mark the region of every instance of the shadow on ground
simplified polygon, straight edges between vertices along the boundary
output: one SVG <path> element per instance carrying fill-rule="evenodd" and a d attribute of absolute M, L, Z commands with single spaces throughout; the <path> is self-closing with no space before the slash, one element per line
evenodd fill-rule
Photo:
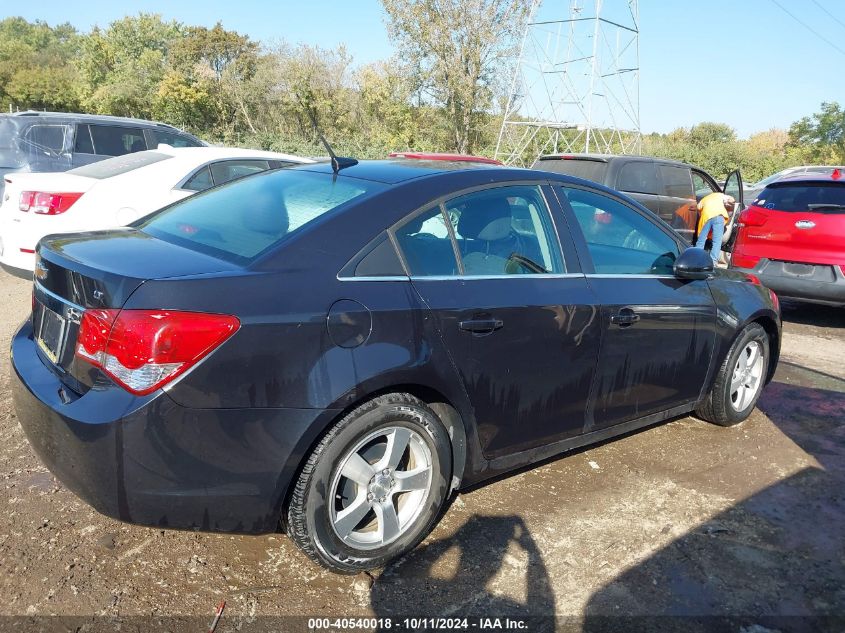
<path fill-rule="evenodd" d="M 769 385 L 758 406 L 781 431 L 818 462 L 818 467 L 809 467 L 743 500 L 624 573 L 593 595 L 586 610 L 585 631 L 620 630 L 608 613 L 641 616 L 625 623 L 625 630 L 674 630 L 679 623 L 688 631 L 835 631 L 845 631 L 845 381 L 823 373 L 812 381 L 832 388 L 822 388 L 793 383 L 802 379 L 799 373 L 818 373 L 801 367 L 779 373 L 779 380 Z M 656 613 L 669 618 L 653 618 Z"/>
<path fill-rule="evenodd" d="M 785 299 L 781 302 L 781 314 L 783 321 L 803 325 L 832 328 L 845 328 L 845 308 L 813 304 Z"/>

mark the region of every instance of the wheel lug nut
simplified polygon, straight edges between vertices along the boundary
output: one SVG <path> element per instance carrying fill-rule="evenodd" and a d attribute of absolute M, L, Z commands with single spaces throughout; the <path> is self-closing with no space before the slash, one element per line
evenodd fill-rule
<path fill-rule="evenodd" d="M 386 476 L 390 474 L 390 470 L 391 469 L 387 468 L 382 471 L 382 474 Z"/>

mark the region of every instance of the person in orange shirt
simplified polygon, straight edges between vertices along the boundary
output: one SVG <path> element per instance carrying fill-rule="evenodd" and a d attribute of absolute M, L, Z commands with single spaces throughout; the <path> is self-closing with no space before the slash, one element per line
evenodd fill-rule
<path fill-rule="evenodd" d="M 733 210 L 735 199 L 731 196 L 717 191 L 702 198 L 698 205 L 700 215 L 698 229 L 698 235 L 695 246 L 699 248 L 704 248 L 707 239 L 712 230 L 712 245 L 710 254 L 715 264 L 719 259 L 726 223 L 729 219 L 729 212 Z"/>

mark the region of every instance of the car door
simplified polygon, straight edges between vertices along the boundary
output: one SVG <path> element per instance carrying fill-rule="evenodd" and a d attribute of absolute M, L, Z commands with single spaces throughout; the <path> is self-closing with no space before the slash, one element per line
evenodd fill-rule
<path fill-rule="evenodd" d="M 641 210 L 608 193 L 575 186 L 563 186 L 555 189 L 572 225 L 580 228 L 580 233 L 574 236 L 582 261 L 588 261 L 587 278 L 601 305 L 600 325 L 603 333 L 591 418 L 596 430 L 694 402 L 699 398 L 712 358 L 715 341 L 716 308 L 706 280 L 680 280 L 673 275 L 673 264 L 680 252 L 678 240 Z"/>
<path fill-rule="evenodd" d="M 663 184 L 659 173 L 653 160 L 637 159 L 626 159 L 617 162 L 618 170 L 615 180 L 615 189 L 624 193 L 644 206 L 660 218 L 662 210 L 661 202 L 663 195 Z"/>
<path fill-rule="evenodd" d="M 546 199 L 552 190 L 536 185 L 500 186 L 473 191 L 435 204 L 410 218 L 393 232 L 410 274 L 413 286 L 431 311 L 473 406 L 482 450 L 488 459 L 524 450 L 583 433 L 599 346 L 599 307 L 578 266 L 570 236 L 564 233 L 562 249 Z"/>

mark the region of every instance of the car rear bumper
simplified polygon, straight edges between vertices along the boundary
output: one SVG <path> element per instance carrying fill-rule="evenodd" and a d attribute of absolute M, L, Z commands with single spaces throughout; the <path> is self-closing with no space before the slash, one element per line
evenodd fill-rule
<path fill-rule="evenodd" d="M 68 395 L 55 373 L 43 363 L 35 348 L 28 320 L 13 337 L 11 382 L 17 417 L 32 447 L 45 466 L 74 493 L 105 515 L 128 522 L 159 527 L 245 533 L 276 532 L 287 488 L 319 431 L 337 412 L 313 409 L 193 409 L 179 406 L 162 391 L 140 399 L 115 386 L 95 387 L 82 396 Z"/>
<path fill-rule="evenodd" d="M 772 289 L 781 297 L 834 305 L 845 305 L 845 275 L 840 267 L 835 265 L 821 265 L 797 264 L 762 258 L 753 269 L 743 268 L 736 268 L 736 270 L 756 275 L 764 285 Z"/>

